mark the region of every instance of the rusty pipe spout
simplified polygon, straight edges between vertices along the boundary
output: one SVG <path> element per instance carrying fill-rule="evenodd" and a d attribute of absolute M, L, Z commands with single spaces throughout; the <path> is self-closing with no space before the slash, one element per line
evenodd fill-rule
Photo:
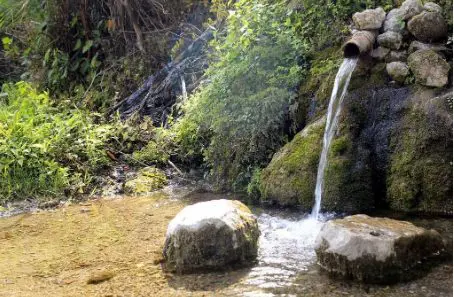
<path fill-rule="evenodd" d="M 354 32 L 350 39 L 346 42 L 343 46 L 344 57 L 348 58 L 355 57 L 366 54 L 372 50 L 377 34 L 376 32 L 363 30 L 365 31 L 358 31 Z"/>

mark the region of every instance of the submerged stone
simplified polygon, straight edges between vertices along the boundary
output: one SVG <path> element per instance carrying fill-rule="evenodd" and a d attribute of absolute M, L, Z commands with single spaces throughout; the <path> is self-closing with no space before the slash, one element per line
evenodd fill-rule
<path fill-rule="evenodd" d="M 186 207 L 169 223 L 163 254 L 165 261 L 165 270 L 181 273 L 192 272 L 199 270 L 221 270 L 230 265 L 247 264 L 254 260 L 257 256 L 259 232 L 258 225 L 256 218 L 242 202 L 223 199 L 197 203 Z"/>
<path fill-rule="evenodd" d="M 417 227 L 408 222 L 395 220 L 387 218 L 373 218 L 366 215 L 356 215 L 329 221 L 322 228 L 316 240 L 316 251 L 318 263 L 321 268 L 335 275 L 370 283 L 392 283 L 409 279 L 417 275 L 415 269 L 425 259 L 439 255 L 445 248 L 442 238 L 436 231 Z"/>

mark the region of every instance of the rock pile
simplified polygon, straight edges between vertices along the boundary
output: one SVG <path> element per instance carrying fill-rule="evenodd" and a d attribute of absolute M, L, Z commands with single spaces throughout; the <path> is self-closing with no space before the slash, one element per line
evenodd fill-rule
<path fill-rule="evenodd" d="M 448 50 L 444 45 L 435 43 L 443 41 L 447 37 L 448 31 L 448 26 L 442 14 L 442 8 L 436 3 L 428 2 L 423 5 L 421 0 L 405 0 L 399 8 L 393 9 L 386 14 L 382 8 L 370 9 L 354 14 L 352 18 L 357 29 L 362 30 L 371 30 L 378 33 L 377 40 L 378 47 L 371 52 L 371 56 L 378 61 L 387 63 L 386 68 L 388 74 L 395 82 L 404 83 L 412 74 L 417 83 L 431 87 L 444 87 L 448 82 L 450 66 L 446 61 L 444 55 Z"/>

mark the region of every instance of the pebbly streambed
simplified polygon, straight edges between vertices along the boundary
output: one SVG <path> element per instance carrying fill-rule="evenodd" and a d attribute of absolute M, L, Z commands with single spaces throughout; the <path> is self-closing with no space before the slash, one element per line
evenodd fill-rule
<path fill-rule="evenodd" d="M 123 197 L 119 199 L 99 199 L 62 207 L 47 211 L 36 210 L 0 219 L 0 296 L 229 296 L 263 297 L 286 296 L 452 296 L 452 257 L 447 257 L 423 277 L 414 281 L 388 286 L 362 285 L 357 283 L 332 279 L 320 272 L 316 264 L 313 242 L 322 223 L 307 218 L 309 214 L 286 210 L 252 208 L 258 219 L 261 232 L 259 243 L 259 255 L 256 263 L 251 267 L 221 272 L 178 275 L 163 272 L 160 265 L 162 259 L 161 252 L 168 223 L 183 207 L 194 202 L 224 198 L 226 195 L 194 192 L 186 188 L 175 186 L 147 197 Z M 428 228 L 434 228 L 442 234 L 448 242 L 452 242 L 452 219 L 435 219 L 411 218 L 414 224 Z M 97 284 L 89 284 L 88 279 L 100 273 L 109 274 L 111 278 Z M 228 198 L 238 198 L 228 194 Z M 452 256 L 452 244 L 449 252 Z"/>

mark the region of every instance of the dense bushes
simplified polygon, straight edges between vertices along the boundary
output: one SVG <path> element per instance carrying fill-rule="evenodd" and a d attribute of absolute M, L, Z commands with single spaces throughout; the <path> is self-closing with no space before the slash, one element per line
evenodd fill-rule
<path fill-rule="evenodd" d="M 241 190 L 250 178 L 254 168 L 264 166 L 270 160 L 272 155 L 287 139 L 291 118 L 290 106 L 294 101 L 299 83 L 304 80 L 309 69 L 312 59 L 320 49 L 338 44 L 348 33 L 348 20 L 353 12 L 380 4 L 389 4 L 393 1 L 358 1 L 354 0 L 336 1 L 277 1 L 256 0 L 252 1 L 238 1 L 230 7 L 222 1 L 215 1 L 214 8 L 218 15 L 226 15 L 226 27 L 224 31 L 218 32 L 212 47 L 211 63 L 205 75 L 208 81 L 191 97 L 183 107 L 185 115 L 175 126 L 179 140 L 190 156 L 202 152 L 208 165 L 212 168 L 212 175 L 219 185 Z M 329 57 L 328 64 L 335 64 L 336 57 Z"/>
<path fill-rule="evenodd" d="M 285 140 L 284 125 L 287 107 L 294 96 L 294 90 L 302 76 L 301 61 L 297 61 L 306 46 L 294 33 L 293 23 L 298 17 L 294 11 L 288 9 L 283 0 L 275 3 L 255 0 L 257 1 L 238 1 L 227 20 L 226 31 L 219 33 L 212 45 L 213 52 L 211 64 L 205 75 L 210 81 L 201 87 L 187 102 L 183 107 L 185 115 L 176 125 L 180 142 L 189 150 L 188 155 L 203 151 L 206 161 L 211 166 L 213 175 L 218 184 L 238 187 L 248 181 L 253 167 L 262 165 Z"/>
<path fill-rule="evenodd" d="M 80 110 L 71 108 L 63 109 L 54 107 L 47 93 L 38 93 L 29 83 L 19 82 L 15 84 L 8 84 L 3 86 L 0 106 L 0 201 L 15 199 L 24 199 L 30 197 L 49 197 L 63 194 L 65 190 L 74 193 L 84 193 L 91 182 L 92 174 L 108 162 L 104 147 L 107 142 L 113 138 L 115 129 L 109 124 L 95 124 L 92 116 Z"/>

